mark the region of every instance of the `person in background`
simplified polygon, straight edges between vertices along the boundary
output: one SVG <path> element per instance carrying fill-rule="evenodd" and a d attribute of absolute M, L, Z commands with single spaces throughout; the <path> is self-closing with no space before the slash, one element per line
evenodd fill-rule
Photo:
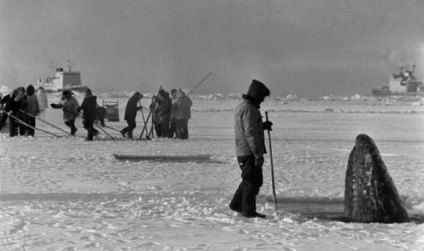
<path fill-rule="evenodd" d="M 51 104 L 51 107 L 55 109 L 62 109 L 63 111 L 63 118 L 65 125 L 69 127 L 71 135 L 74 136 L 77 131 L 77 129 L 75 125 L 75 121 L 78 115 L 77 109 L 79 106 L 79 104 L 77 100 L 73 95 L 72 97 L 72 91 L 68 90 L 64 90 L 62 93 L 62 97 L 59 103 L 57 104 Z"/>
<path fill-rule="evenodd" d="M 153 123 L 157 138 L 158 137 L 162 137 L 163 131 L 162 133 L 162 129 L 160 117 L 159 115 L 160 111 L 159 107 L 160 107 L 159 103 L 159 99 L 157 95 L 153 95 L 152 97 L 152 101 L 149 107 L 150 110 L 152 115 L 152 123 Z"/>
<path fill-rule="evenodd" d="M 8 116 L 7 112 L 3 112 L 4 109 L 6 104 L 10 97 L 12 93 L 10 93 L 1 97 L 0 104 L 0 131 L 1 131 L 7 120 Z"/>
<path fill-rule="evenodd" d="M 170 124 L 169 129 L 168 138 L 173 138 L 176 131 L 176 111 L 177 110 L 173 109 L 172 104 L 177 101 L 175 101 L 177 97 L 177 90 L 175 89 L 171 89 L 171 109 Z"/>
<path fill-rule="evenodd" d="M 171 113 L 172 102 L 168 92 L 167 92 L 163 89 L 161 89 L 158 93 L 157 98 L 156 96 L 157 102 L 157 116 L 158 118 L 157 125 L 160 129 L 161 134 L 157 136 L 159 137 L 168 137 L 169 131 L 169 125 L 170 121 Z"/>
<path fill-rule="evenodd" d="M 270 90 L 262 83 L 254 79 L 248 89 L 247 94 L 242 96 L 243 100 L 236 108 L 234 118 L 235 124 L 235 140 L 237 160 L 242 173 L 242 180 L 233 197 L 229 206 L 231 210 L 241 213 L 245 217 L 251 218 L 255 217 L 264 218 L 267 216 L 256 212 L 256 198 L 263 183 L 263 177 L 262 168 L 264 161 L 263 155 L 266 153 L 264 138 L 264 129 L 271 130 L 272 123 L 268 121 L 263 124 L 260 110 L 260 105 L 266 97 L 270 95 Z"/>
<path fill-rule="evenodd" d="M 9 133 L 10 137 L 18 136 L 18 131 L 20 136 L 25 136 L 26 126 L 19 122 L 19 120 L 24 122 L 25 118 L 24 110 L 26 105 L 25 94 L 25 87 L 19 87 L 13 90 L 4 107 L 3 113 L 7 113 L 10 121 L 9 128 Z"/>
<path fill-rule="evenodd" d="M 30 127 L 26 127 L 26 135 L 29 136 L 34 136 L 35 132 L 36 121 L 36 117 L 39 113 L 40 112 L 39 105 L 37 97 L 35 93 L 35 89 L 33 85 L 28 85 L 26 89 L 26 102 L 25 111 L 25 121 Z"/>
<path fill-rule="evenodd" d="M 100 132 L 94 128 L 94 123 L 96 118 L 97 98 L 97 97 L 93 95 L 91 89 L 88 88 L 85 92 L 85 97 L 83 100 L 82 104 L 77 109 L 77 114 L 79 114 L 82 110 L 83 112 L 83 123 L 84 127 L 87 131 L 87 136 L 85 140 L 88 141 L 92 141 L 94 136 L 97 136 Z"/>
<path fill-rule="evenodd" d="M 125 114 L 124 118 L 127 122 L 127 127 L 126 127 L 120 131 L 123 137 L 127 137 L 130 139 L 134 138 L 133 137 L 133 130 L 135 129 L 136 125 L 136 120 L 137 111 L 141 110 L 143 106 L 139 106 L 139 102 L 143 96 L 144 95 L 138 92 L 135 92 L 132 97 L 128 100 L 125 110 Z"/>
<path fill-rule="evenodd" d="M 48 107 L 48 98 L 43 87 L 39 87 L 37 93 L 37 97 L 39 105 L 39 111 L 40 109 L 39 117 L 44 120 L 45 120 L 45 112 Z"/>
<path fill-rule="evenodd" d="M 97 105 L 96 112 L 96 121 L 98 121 L 102 127 L 106 127 L 105 120 L 106 112 L 106 108 L 105 108 L 101 106 Z"/>
<path fill-rule="evenodd" d="M 180 89 L 179 88 L 176 94 L 176 98 L 173 103 L 172 106 L 175 111 L 176 133 L 178 139 L 188 139 L 189 135 L 188 130 L 188 121 L 191 117 L 191 111 L 192 101 L 187 95 L 186 97 L 185 93 Z"/>

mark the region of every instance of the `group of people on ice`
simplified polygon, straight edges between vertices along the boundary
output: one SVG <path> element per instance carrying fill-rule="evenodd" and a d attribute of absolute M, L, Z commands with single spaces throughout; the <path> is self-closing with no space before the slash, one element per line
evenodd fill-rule
<path fill-rule="evenodd" d="M 161 88 L 158 93 L 152 97 L 152 101 L 149 107 L 151 112 L 147 118 L 148 119 L 151 114 L 154 127 L 157 137 L 161 138 L 173 138 L 174 136 L 179 139 L 188 139 L 189 135 L 188 130 L 188 121 L 191 117 L 191 112 L 192 100 L 180 89 L 172 89 L 170 93 Z M 140 101 L 143 97 L 142 93 L 136 92 L 128 101 L 126 106 L 124 120 L 127 121 L 128 126 L 120 131 L 123 137 L 133 139 L 133 131 L 136 127 L 136 117 L 139 111 L 141 110 L 144 119 L 143 107 L 141 106 Z M 146 129 L 147 124 L 145 122 L 143 130 Z"/>
<path fill-rule="evenodd" d="M 21 87 L 16 88 L 9 94 L 3 97 L 0 93 L 0 130 L 5 126 L 5 122 L 9 117 L 9 134 L 11 138 L 18 135 L 23 136 L 34 136 L 36 121 L 36 116 L 44 117 L 45 110 L 48 106 L 48 100 L 43 88 L 39 88 L 35 94 L 35 89 L 33 85 L 29 85 L 25 88 Z"/>
<path fill-rule="evenodd" d="M 264 163 L 264 156 L 266 152 L 264 138 L 264 130 L 272 130 L 272 122 L 268 121 L 263 122 L 260 110 L 260 105 L 266 97 L 270 95 L 270 90 L 261 82 L 253 80 L 249 87 L 247 94 L 242 96 L 243 100 L 236 108 L 234 120 L 236 153 L 242 179 L 228 207 L 248 218 L 258 217 L 263 218 L 267 216 L 256 212 L 256 198 L 263 183 L 262 167 Z M 149 110 L 148 120 L 150 115 L 153 116 L 153 123 L 157 136 L 172 138 L 175 134 L 178 139 L 187 139 L 189 136 L 187 128 L 188 122 L 191 116 L 190 110 L 192 105 L 191 99 L 180 89 L 172 89 L 170 94 L 161 88 L 158 93 L 152 97 L 152 101 Z M 35 94 L 35 88 L 30 84 L 26 89 L 22 87 L 17 88 L 0 100 L 2 113 L 0 127 L 4 125 L 5 119 L 10 118 L 10 136 L 23 135 L 34 135 L 36 116 L 41 115 L 49 104 L 42 88 L 37 89 L 39 94 Z M 61 101 L 56 104 L 51 104 L 52 108 L 63 110 L 63 118 L 65 123 L 70 129 L 73 136 L 76 132 L 75 120 L 82 111 L 83 124 L 87 132 L 86 140 L 90 141 L 100 132 L 94 128 L 94 124 L 99 117 L 103 127 L 105 110 L 97 105 L 97 97 L 93 95 L 91 90 L 87 88 L 81 106 L 70 90 L 63 91 Z M 124 118 L 129 125 L 120 131 L 123 137 L 133 139 L 133 131 L 136 127 L 136 118 L 138 111 L 142 112 L 144 124 L 143 131 L 147 126 L 140 101 L 144 95 L 136 91 L 133 96 L 128 100 Z"/>
<path fill-rule="evenodd" d="M 36 95 L 34 86 L 30 85 L 27 88 L 21 87 L 16 88 L 9 94 L 4 97 L 0 97 L 1 108 L 0 129 L 5 125 L 6 119 L 10 120 L 9 132 L 10 137 L 21 135 L 34 136 L 36 125 L 36 118 L 45 119 L 45 111 L 48 106 L 48 100 L 43 87 L 39 88 Z M 152 121 L 157 137 L 163 137 L 185 139 L 189 138 L 188 129 L 188 121 L 191 117 L 191 112 L 192 100 L 180 89 L 172 89 L 170 94 L 161 88 L 157 95 L 152 96 L 152 101 L 149 108 Z M 97 104 L 97 97 L 93 95 L 91 90 L 87 89 L 84 94 L 84 98 L 80 106 L 78 101 L 73 95 L 72 90 L 63 90 L 61 98 L 59 102 L 50 104 L 53 109 L 63 109 L 63 120 L 66 126 L 70 128 L 70 135 L 75 135 L 78 129 L 74 123 L 82 111 L 83 126 L 87 131 L 86 141 L 92 141 L 99 132 L 94 126 L 98 122 L 102 127 L 106 126 L 104 120 L 106 113 L 106 109 Z M 133 131 L 136 127 L 136 118 L 138 111 L 143 112 L 140 102 L 144 95 L 136 91 L 133 96 L 129 99 L 126 106 L 124 119 L 128 125 L 120 131 L 124 138 L 133 139 Z M 147 135 L 147 121 L 145 121 L 144 128 Z"/>

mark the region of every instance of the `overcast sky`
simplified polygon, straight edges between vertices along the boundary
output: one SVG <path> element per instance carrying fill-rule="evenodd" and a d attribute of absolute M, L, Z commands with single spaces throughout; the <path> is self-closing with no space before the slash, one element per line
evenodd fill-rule
<path fill-rule="evenodd" d="M 153 92 L 163 85 L 166 90 L 177 87 L 191 89 L 211 71 L 211 76 L 196 90 L 196 94 L 217 93 L 245 93 L 252 78 L 263 81 L 270 88 L 273 95 L 288 93 L 292 91 L 301 96 L 370 94 L 372 88 L 388 82 L 389 74 L 396 71 L 400 65 L 417 64 L 417 74 L 419 78 L 424 78 L 424 0 L 203 0 L 0 0 L 0 84 L 12 87 L 36 84 L 37 79 L 49 76 L 50 60 L 57 67 L 65 67 L 69 58 L 73 63 L 73 69 L 81 71 L 83 84 L 92 88 L 95 93 L 126 90 L 130 91 Z"/>

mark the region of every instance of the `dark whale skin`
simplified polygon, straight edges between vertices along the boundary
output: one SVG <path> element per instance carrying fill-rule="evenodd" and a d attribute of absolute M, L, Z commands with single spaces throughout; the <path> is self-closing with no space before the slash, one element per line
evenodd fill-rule
<path fill-rule="evenodd" d="M 346 172 L 345 185 L 344 217 L 352 222 L 369 223 L 404 223 L 410 221 L 408 214 L 401 202 L 398 192 L 392 179 L 383 161 L 375 143 L 370 137 L 364 134 L 357 135 L 355 146 L 350 153 Z"/>

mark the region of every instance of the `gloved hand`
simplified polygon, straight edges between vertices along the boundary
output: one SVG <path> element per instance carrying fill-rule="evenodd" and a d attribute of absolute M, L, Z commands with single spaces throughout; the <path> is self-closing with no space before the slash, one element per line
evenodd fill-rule
<path fill-rule="evenodd" d="M 53 108 L 57 108 L 57 104 L 52 103 L 49 105 Z"/>
<path fill-rule="evenodd" d="M 260 166 L 261 167 L 262 166 L 264 162 L 264 158 L 262 157 L 256 157 L 255 160 L 255 165 L 256 167 Z"/>
<path fill-rule="evenodd" d="M 142 110 L 143 108 L 144 107 L 141 106 L 137 107 L 137 110 Z"/>
<path fill-rule="evenodd" d="M 272 127 L 273 123 L 270 121 L 267 121 L 263 122 L 263 129 L 266 130 L 272 131 Z"/>

